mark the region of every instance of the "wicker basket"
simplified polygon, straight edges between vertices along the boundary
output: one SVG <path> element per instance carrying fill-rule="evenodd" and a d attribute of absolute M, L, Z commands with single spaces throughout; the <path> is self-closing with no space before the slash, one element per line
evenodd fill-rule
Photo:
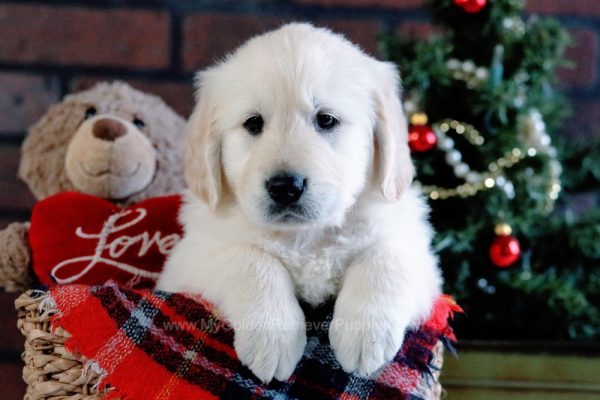
<path fill-rule="evenodd" d="M 99 390 L 98 385 L 101 377 L 93 362 L 88 362 L 83 356 L 69 352 L 63 346 L 70 335 L 67 331 L 59 327 L 51 331 L 51 320 L 53 313 L 50 304 L 46 300 L 46 292 L 38 290 L 29 290 L 15 300 L 15 306 L 18 312 L 18 327 L 25 338 L 25 347 L 22 357 L 25 364 L 23 371 L 23 378 L 27 385 L 25 400 L 49 399 L 54 400 L 64 399 L 75 400 L 102 400 L 110 387 Z M 439 341 L 434 350 L 433 367 L 433 377 L 421 377 L 416 389 L 420 398 L 428 400 L 439 400 L 442 396 L 442 387 L 438 380 L 443 361 L 443 344 Z"/>
<path fill-rule="evenodd" d="M 105 390 L 99 391 L 98 386 L 100 375 L 96 372 L 91 363 L 86 363 L 86 359 L 80 355 L 71 353 L 65 349 L 64 345 L 70 334 L 60 327 L 51 332 L 50 320 L 53 314 L 44 302 L 45 292 L 37 290 L 31 290 L 24 293 L 15 300 L 15 306 L 18 312 L 18 328 L 25 337 L 24 351 L 22 355 L 24 363 L 23 378 L 27 386 L 25 400 L 49 399 L 56 400 L 62 399 L 77 400 L 100 400 L 104 398 Z"/>

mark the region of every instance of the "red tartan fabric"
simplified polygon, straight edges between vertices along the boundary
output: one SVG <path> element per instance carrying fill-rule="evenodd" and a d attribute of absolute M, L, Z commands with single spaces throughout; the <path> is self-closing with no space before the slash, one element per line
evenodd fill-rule
<path fill-rule="evenodd" d="M 328 344 L 326 324 L 311 325 L 324 328 L 307 331 L 308 340 L 304 355 L 291 378 L 286 382 L 274 381 L 267 385 L 261 383 L 237 359 L 233 345 L 233 331 L 220 318 L 213 306 L 200 297 L 177 293 L 155 292 L 122 288 L 113 281 L 101 286 L 66 285 L 52 288 L 50 293 L 58 310 L 52 326 L 61 326 L 73 335 L 66 346 L 97 362 L 107 375 L 102 384 L 113 387 L 108 396 L 147 400 L 190 399 L 348 399 L 419 399 L 414 390 L 422 374 L 431 376 L 432 349 L 439 340 L 455 340 L 447 321 L 459 308 L 449 296 L 441 296 L 437 301 L 431 316 L 419 329 L 407 333 L 402 349 L 390 364 L 375 378 L 369 379 L 344 372 L 337 362 Z M 316 309 L 305 307 L 307 321 L 330 321 L 333 305 L 329 304 Z"/>

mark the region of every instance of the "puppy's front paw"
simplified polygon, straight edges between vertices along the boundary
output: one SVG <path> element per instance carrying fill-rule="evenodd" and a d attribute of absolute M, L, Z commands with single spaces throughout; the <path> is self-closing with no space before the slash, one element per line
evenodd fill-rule
<path fill-rule="evenodd" d="M 344 370 L 350 373 L 355 372 L 363 376 L 369 376 L 391 361 L 401 347 L 407 325 L 399 315 L 395 315 L 386 310 L 384 305 L 362 305 L 357 308 L 355 304 L 336 304 L 334 315 L 329 330 L 329 339 L 337 359 Z"/>
<path fill-rule="evenodd" d="M 299 306 L 293 307 L 282 307 L 281 311 L 275 313 L 271 310 L 266 310 L 262 313 L 256 313 L 244 319 L 240 326 L 236 327 L 234 345 L 239 359 L 245 365 L 262 381 L 266 383 L 270 382 L 273 377 L 281 381 L 285 381 L 290 377 L 301 358 L 306 344 L 306 333 L 304 316 Z"/>

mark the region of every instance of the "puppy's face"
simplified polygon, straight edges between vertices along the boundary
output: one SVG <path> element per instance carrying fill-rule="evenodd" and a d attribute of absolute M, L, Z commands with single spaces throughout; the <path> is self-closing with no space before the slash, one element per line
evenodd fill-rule
<path fill-rule="evenodd" d="M 360 78 L 359 71 L 345 70 L 324 64 L 331 55 L 320 53 L 324 50 L 310 46 L 269 56 L 245 50 L 238 55 L 246 74 L 241 68 L 236 73 L 237 61 L 232 62 L 232 72 L 226 73 L 237 78 L 224 90 L 232 90 L 226 97 L 235 100 L 224 105 L 217 121 L 228 121 L 222 127 L 222 162 L 225 176 L 240 206 L 252 221 L 286 227 L 307 224 L 338 224 L 347 209 L 365 186 L 373 151 L 372 124 L 372 106 L 367 92 L 355 80 Z"/>
<path fill-rule="evenodd" d="M 186 151 L 186 174 L 190 188 L 216 209 L 221 203 L 234 201 L 251 221 L 277 229 L 340 225 L 359 194 L 370 188 L 372 179 L 378 179 L 386 197 L 396 198 L 412 175 L 402 111 L 395 93 L 397 79 L 394 69 L 367 56 L 343 38 L 328 31 L 307 25 L 293 24 L 251 40 L 223 63 L 199 74 L 199 103 L 190 121 Z M 401 123 L 390 124 L 380 119 L 397 119 Z M 398 115 L 384 115 L 386 106 Z"/>

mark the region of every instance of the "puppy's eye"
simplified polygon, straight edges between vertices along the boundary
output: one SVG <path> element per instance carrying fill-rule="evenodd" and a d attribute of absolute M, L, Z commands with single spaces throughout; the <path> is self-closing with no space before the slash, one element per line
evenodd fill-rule
<path fill-rule="evenodd" d="M 340 121 L 330 114 L 324 113 L 318 113 L 317 116 L 316 120 L 317 124 L 321 129 L 326 130 L 330 130 L 334 128 L 339 122 Z"/>
<path fill-rule="evenodd" d="M 142 129 L 145 127 L 145 123 L 140 119 L 138 118 L 134 118 L 132 122 L 137 128 Z"/>
<path fill-rule="evenodd" d="M 244 128 L 252 135 L 257 135 L 261 133 L 263 129 L 264 123 L 262 116 L 258 115 L 254 115 L 250 117 L 243 123 Z"/>
<path fill-rule="evenodd" d="M 86 109 L 85 115 L 85 119 L 87 119 L 91 118 L 97 114 L 97 112 L 96 108 L 92 107 L 90 107 Z"/>

